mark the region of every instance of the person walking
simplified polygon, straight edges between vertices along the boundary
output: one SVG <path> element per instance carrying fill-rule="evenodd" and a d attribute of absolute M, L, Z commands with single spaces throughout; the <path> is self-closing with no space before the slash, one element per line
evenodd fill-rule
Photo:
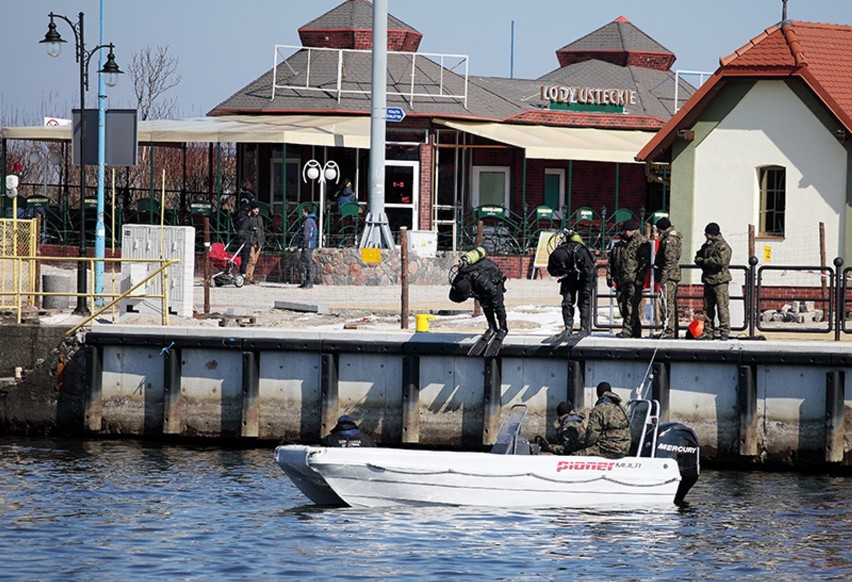
<path fill-rule="evenodd" d="M 679 264 L 682 252 L 682 235 L 677 231 L 668 218 L 664 217 L 658 220 L 656 225 L 660 238 L 659 247 L 655 256 L 654 267 L 655 280 L 659 283 L 664 321 L 664 329 L 660 336 L 661 339 L 672 339 L 677 338 L 677 330 L 678 316 L 676 298 L 678 284 L 681 279 L 681 269 Z"/>
<path fill-rule="evenodd" d="M 600 382 L 595 390 L 598 398 L 590 414 L 584 441 L 585 448 L 578 450 L 573 454 L 581 456 L 601 456 L 607 458 L 620 458 L 629 454 L 632 439 L 628 415 L 621 405 L 621 398 L 611 390 L 611 385 L 607 382 Z"/>
<path fill-rule="evenodd" d="M 300 264 L 304 270 L 304 278 L 300 288 L 309 289 L 313 287 L 315 273 L 315 269 L 312 255 L 313 249 L 317 248 L 318 236 L 317 220 L 312 207 L 307 206 L 302 209 L 302 223 L 300 239 L 301 252 L 299 259 Z"/>
<path fill-rule="evenodd" d="M 265 234 L 262 215 L 261 217 L 259 203 L 254 199 L 249 205 L 248 217 L 245 226 L 244 240 L 248 251 L 248 259 L 245 271 L 246 282 L 250 284 L 256 284 L 254 277 L 255 270 L 262 248 L 265 243 Z"/>
<path fill-rule="evenodd" d="M 251 217 L 251 203 L 241 205 L 235 219 L 236 237 L 239 246 L 237 250 L 240 261 L 239 270 L 239 274 L 247 279 L 247 269 L 250 259 L 252 218 Z"/>
<path fill-rule="evenodd" d="M 616 335 L 620 338 L 641 338 L 641 329 L 639 309 L 646 275 L 650 266 L 650 248 L 644 236 L 638 232 L 639 225 L 637 220 L 631 219 L 624 222 L 620 239 L 611 249 L 608 256 L 606 279 L 609 288 L 615 287 L 618 306 L 623 321 L 621 332 Z"/>
<path fill-rule="evenodd" d="M 720 227 L 716 222 L 710 222 L 705 228 L 705 242 L 696 253 L 694 263 L 703 270 L 701 279 L 704 286 L 703 298 L 704 324 L 704 332 L 698 339 L 716 339 L 728 341 L 730 333 L 730 312 L 729 283 L 732 279 L 729 268 L 732 254 L 732 250 L 721 234 Z M 718 311 L 718 326 L 714 327 L 714 321 Z"/>
<path fill-rule="evenodd" d="M 591 305 L 593 288 L 596 282 L 595 259 L 578 234 L 569 228 L 564 234 L 563 240 L 549 256 L 547 268 L 549 275 L 559 278 L 560 287 L 559 291 L 562 296 L 562 316 L 566 334 L 571 335 L 573 327 L 575 304 L 579 306 L 580 322 L 580 329 L 577 335 L 584 337 L 591 334 L 592 309 Z"/>

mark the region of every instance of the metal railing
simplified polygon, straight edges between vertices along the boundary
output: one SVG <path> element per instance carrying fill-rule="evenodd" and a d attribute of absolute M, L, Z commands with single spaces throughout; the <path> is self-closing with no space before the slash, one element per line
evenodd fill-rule
<path fill-rule="evenodd" d="M 759 265 L 758 257 L 750 257 L 748 265 L 731 265 L 729 269 L 734 277 L 730 284 L 731 317 L 731 330 L 744 333 L 748 339 L 760 338 L 761 333 L 832 334 L 835 341 L 841 341 L 844 334 L 852 334 L 852 325 L 847 315 L 852 313 L 852 294 L 848 282 L 852 276 L 852 267 L 843 268 L 844 260 L 838 256 L 831 266 L 797 265 Z M 595 287 L 592 300 L 594 311 L 593 328 L 611 330 L 622 326 L 615 321 L 620 317 L 613 290 L 604 296 Z M 647 288 L 643 290 L 643 309 L 639 319 L 643 330 L 661 331 L 665 325 L 659 313 L 660 293 Z M 694 290 L 703 286 L 699 283 L 679 285 L 676 297 L 679 312 L 684 312 L 686 308 L 698 314 L 703 308 L 703 294 Z M 797 284 L 772 284 L 771 279 L 780 275 L 802 281 L 817 278 L 819 285 Z M 682 263 L 681 270 L 697 270 L 698 266 Z M 742 312 L 742 317 L 734 321 L 733 314 Z M 606 268 L 604 263 L 597 266 L 598 272 Z M 608 312 L 608 318 L 601 317 Z"/>
<path fill-rule="evenodd" d="M 178 263 L 178 259 L 136 259 L 77 257 L 55 257 L 27 255 L 29 256 L 4 257 L 4 270 L 9 264 L 18 273 L 25 264 L 31 271 L 37 271 L 36 266 L 45 263 L 78 263 L 84 260 L 88 265 L 89 272 L 94 273 L 95 263 L 144 263 L 159 264 L 158 268 L 149 273 L 127 290 L 123 292 L 116 291 L 95 293 L 93 286 L 88 286 L 85 294 L 74 291 L 45 291 L 34 288 L 24 288 L 19 277 L 17 287 L 11 290 L 0 289 L 0 297 L 11 297 L 16 315 L 16 323 L 21 323 L 24 307 L 35 307 L 38 298 L 55 296 L 60 297 L 86 297 L 88 303 L 94 306 L 107 300 L 105 304 L 97 309 L 88 317 L 71 329 L 68 334 L 72 334 L 115 306 L 122 300 L 128 297 L 148 299 L 160 299 L 162 325 L 168 325 L 169 321 L 168 267 Z M 159 275 L 161 293 L 139 293 L 139 289 Z"/>

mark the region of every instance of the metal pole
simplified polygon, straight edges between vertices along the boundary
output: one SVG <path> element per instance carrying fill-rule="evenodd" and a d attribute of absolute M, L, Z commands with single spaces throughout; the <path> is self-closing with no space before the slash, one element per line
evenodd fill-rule
<path fill-rule="evenodd" d="M 360 244 L 361 248 L 394 248 L 393 239 L 384 210 L 385 154 L 387 87 L 387 0 L 374 0 L 373 7 L 371 128 L 370 163 L 369 173 L 370 185 L 368 203 L 368 211 L 365 221 L 365 231 Z"/>
<path fill-rule="evenodd" d="M 95 234 L 95 257 L 101 259 L 105 257 L 104 191 L 105 171 L 105 103 L 106 99 L 104 74 L 98 72 L 98 162 L 97 185 L 97 216 Z M 104 261 L 95 262 L 94 281 L 96 294 L 102 293 L 104 286 Z M 100 14 L 99 45 L 105 44 L 104 37 L 104 0 L 100 0 Z M 99 49 L 98 71 L 103 70 L 104 66 L 103 50 Z"/>
<path fill-rule="evenodd" d="M 90 315 L 86 300 L 87 280 L 87 271 L 84 259 L 86 254 L 85 239 L 85 157 L 84 153 L 85 135 L 85 74 L 86 60 L 84 34 L 84 13 L 79 12 L 79 33 L 75 38 L 77 45 L 77 56 L 80 67 L 79 77 L 80 91 L 80 130 L 79 135 L 80 193 L 80 242 L 78 251 L 80 259 L 78 263 L 77 292 L 77 305 L 72 314 L 86 316 Z"/>

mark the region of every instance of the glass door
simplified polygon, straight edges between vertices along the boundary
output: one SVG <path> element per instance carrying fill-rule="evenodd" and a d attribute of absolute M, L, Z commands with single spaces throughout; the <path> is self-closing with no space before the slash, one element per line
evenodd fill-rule
<path fill-rule="evenodd" d="M 390 229 L 395 235 L 403 225 L 410 230 L 419 230 L 419 222 L 417 216 L 419 205 L 419 162 L 388 160 L 385 167 L 385 211 L 387 215 Z"/>

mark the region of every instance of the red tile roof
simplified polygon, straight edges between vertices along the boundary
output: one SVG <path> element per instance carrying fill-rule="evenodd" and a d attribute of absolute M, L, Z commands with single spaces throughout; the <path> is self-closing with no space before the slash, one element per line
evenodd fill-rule
<path fill-rule="evenodd" d="M 794 21 L 788 21 L 767 29 L 730 55 L 720 59 L 720 68 L 668 122 L 638 155 L 636 159 L 654 161 L 667 153 L 679 130 L 690 125 L 729 78 L 774 78 L 796 77 L 801 79 L 844 127 L 848 133 L 852 133 L 852 26 Z"/>

